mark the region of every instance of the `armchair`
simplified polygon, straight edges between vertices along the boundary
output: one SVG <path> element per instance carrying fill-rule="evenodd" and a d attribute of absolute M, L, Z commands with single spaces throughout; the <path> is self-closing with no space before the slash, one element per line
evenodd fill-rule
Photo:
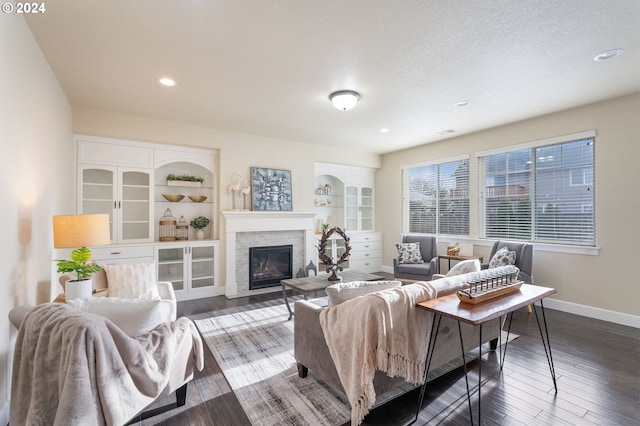
<path fill-rule="evenodd" d="M 508 247 L 508 250 L 516 252 L 515 266 L 519 268 L 520 272 L 520 277 L 526 284 L 533 284 L 532 268 L 533 252 L 533 245 L 529 243 L 523 242 L 503 241 L 499 240 L 494 242 L 489 258 L 491 260 L 497 251 L 504 247 Z M 482 269 L 488 269 L 489 263 L 482 264 Z"/>
<path fill-rule="evenodd" d="M 190 320 L 183 317 L 174 322 L 162 323 L 149 333 L 131 338 L 107 318 L 81 311 L 62 303 L 48 303 L 36 306 L 16 306 L 9 314 L 10 321 L 19 330 L 15 345 L 11 394 L 11 424 L 30 424 L 39 419 L 51 424 L 124 424 L 130 419 L 136 422 L 185 404 L 188 382 L 193 379 L 195 370 L 203 370 L 203 345 L 198 331 Z M 175 392 L 177 402 L 144 412 L 140 412 L 154 400 Z"/>
<path fill-rule="evenodd" d="M 412 243 L 419 242 L 421 256 L 424 263 L 400 263 L 400 257 L 393 258 L 394 274 L 394 278 L 399 279 L 419 281 L 429 281 L 434 273 L 438 273 L 437 248 L 437 241 L 436 236 L 423 234 L 406 234 L 402 236 L 402 243 Z"/>

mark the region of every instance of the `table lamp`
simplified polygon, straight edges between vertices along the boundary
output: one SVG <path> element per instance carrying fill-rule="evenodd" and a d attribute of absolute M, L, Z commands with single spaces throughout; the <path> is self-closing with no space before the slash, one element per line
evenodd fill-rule
<path fill-rule="evenodd" d="M 106 245 L 110 243 L 110 227 L 108 214 L 79 214 L 77 215 L 61 215 L 53 216 L 53 226 L 54 248 L 75 248 L 71 254 L 71 260 L 57 260 L 58 272 L 75 272 L 77 279 L 68 281 L 65 285 L 65 296 L 67 300 L 78 298 L 91 297 L 92 293 L 91 276 L 102 268 L 91 260 L 91 250 L 86 246 Z"/>

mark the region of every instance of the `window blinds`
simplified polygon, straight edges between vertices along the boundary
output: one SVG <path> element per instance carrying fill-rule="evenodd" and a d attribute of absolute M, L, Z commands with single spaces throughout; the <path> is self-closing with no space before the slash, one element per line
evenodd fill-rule
<path fill-rule="evenodd" d="M 452 161 L 403 168 L 403 232 L 413 232 L 446 235 L 469 236 L 469 158 Z"/>
<path fill-rule="evenodd" d="M 550 243 L 595 246 L 595 186 L 594 137 L 546 145 L 523 148 L 479 157 L 480 210 L 479 214 L 480 236 L 493 239 L 514 239 Z"/>

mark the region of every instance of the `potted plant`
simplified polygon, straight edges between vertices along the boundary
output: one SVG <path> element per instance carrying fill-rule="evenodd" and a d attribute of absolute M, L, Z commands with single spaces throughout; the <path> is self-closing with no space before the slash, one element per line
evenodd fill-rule
<path fill-rule="evenodd" d="M 173 186 L 196 186 L 200 187 L 204 181 L 204 178 L 194 176 L 185 174 L 183 175 L 168 174 L 166 178 L 168 185 Z"/>
<path fill-rule="evenodd" d="M 204 233 L 203 229 L 207 227 L 210 223 L 210 219 L 206 217 L 202 216 L 200 216 L 191 220 L 190 225 L 195 229 L 197 229 L 197 233 L 196 235 L 197 239 L 204 239 Z"/>
<path fill-rule="evenodd" d="M 91 279 L 92 275 L 98 272 L 102 269 L 98 264 L 91 260 L 91 251 L 88 247 L 75 248 L 71 253 L 71 260 L 57 260 L 57 273 L 75 273 L 77 279 L 72 279 L 67 281 L 64 288 L 67 299 L 90 297 L 92 294 L 92 286 Z"/>

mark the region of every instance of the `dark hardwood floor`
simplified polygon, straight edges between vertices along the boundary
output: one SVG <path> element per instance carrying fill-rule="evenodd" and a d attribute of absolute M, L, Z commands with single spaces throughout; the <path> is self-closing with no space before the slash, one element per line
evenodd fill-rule
<path fill-rule="evenodd" d="M 521 336 L 509 344 L 503 372 L 499 374 L 497 353 L 490 353 L 482 358 L 482 423 L 488 425 L 640 425 L 640 330 L 545 308 L 547 318 L 558 389 L 556 395 L 534 315 L 523 309 L 515 312 L 511 331 Z M 197 374 L 189 386 L 186 405 L 135 424 L 144 425 L 250 425 L 248 420 L 211 353 L 205 345 L 205 369 Z M 469 416 L 464 375 L 462 367 L 430 383 L 416 425 L 469 425 Z M 179 314 L 194 319 L 217 314 L 225 314 L 246 309 L 247 305 L 258 303 L 266 305 L 283 303 L 280 292 L 267 295 L 228 300 L 224 296 L 178 303 Z M 413 391 L 369 412 L 363 425 L 403 425 L 413 420 L 419 392 Z M 469 385 L 477 385 L 477 361 L 470 363 Z M 152 404 L 151 408 L 173 403 L 176 399 L 172 395 Z M 477 394 L 472 398 L 474 418 L 477 424 Z"/>

